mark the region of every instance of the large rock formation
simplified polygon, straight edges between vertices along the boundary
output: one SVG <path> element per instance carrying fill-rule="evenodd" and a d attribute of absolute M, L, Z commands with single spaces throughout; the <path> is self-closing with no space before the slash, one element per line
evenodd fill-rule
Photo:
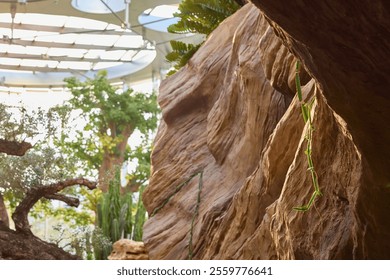
<path fill-rule="evenodd" d="M 159 100 L 163 115 L 152 156 L 153 171 L 149 186 L 144 193 L 144 202 L 151 216 L 144 228 L 144 240 L 151 259 L 185 259 L 191 257 L 197 259 L 345 259 L 390 258 L 390 219 L 386 219 L 390 209 L 389 167 L 390 150 L 386 143 L 390 143 L 388 82 L 383 71 L 390 66 L 387 60 L 388 42 L 372 29 L 376 26 L 380 32 L 389 32 L 388 11 L 384 6 L 367 4 L 370 8 L 352 6 L 352 11 L 363 27 L 358 30 L 355 26 L 338 26 L 343 16 L 338 13 L 347 12 L 348 1 L 337 2 L 337 7 L 327 6 L 323 3 L 310 4 L 306 7 L 287 7 L 296 4 L 280 1 L 257 1 L 265 15 L 252 4 L 248 4 L 220 25 L 184 69 L 164 81 L 161 86 Z M 301 71 L 302 88 L 305 101 L 316 99 L 312 109 L 314 132 L 312 146 L 312 156 L 323 196 L 319 198 L 308 212 L 296 212 L 292 207 L 304 205 L 314 191 L 305 153 L 307 129 L 301 115 L 300 103 L 295 96 L 295 59 L 293 53 L 304 63 L 307 72 Z M 378 15 L 377 19 L 364 17 L 364 13 Z M 360 39 L 354 50 L 352 39 Z M 331 43 L 333 39 L 337 50 L 333 51 Z M 369 37 L 358 37 L 357 32 Z"/>

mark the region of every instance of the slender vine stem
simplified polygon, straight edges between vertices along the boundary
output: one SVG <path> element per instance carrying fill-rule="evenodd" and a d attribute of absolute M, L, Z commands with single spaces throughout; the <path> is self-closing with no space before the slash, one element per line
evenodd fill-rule
<path fill-rule="evenodd" d="M 188 179 L 177 186 L 172 194 L 159 206 L 155 208 L 151 215 L 151 217 L 152 217 L 166 205 L 175 194 L 176 194 L 186 185 L 195 177 L 200 174 L 204 172 L 202 170 L 201 172 L 197 172 L 190 176 Z"/>
<path fill-rule="evenodd" d="M 151 215 L 151 218 L 166 205 L 175 194 L 176 194 L 195 177 L 199 175 L 198 187 L 197 200 L 194 212 L 191 223 L 191 225 L 189 233 L 190 233 L 188 249 L 189 250 L 188 255 L 188 259 L 191 260 L 193 256 L 193 233 L 195 221 L 196 217 L 198 216 L 199 208 L 201 200 L 201 193 L 203 185 L 203 170 L 198 172 L 197 172 L 192 175 L 186 180 L 177 186 L 172 194 L 159 206 L 155 208 Z"/>
<path fill-rule="evenodd" d="M 193 232 L 195 220 L 198 215 L 200 202 L 201 202 L 201 192 L 203 185 L 203 170 L 200 174 L 198 185 L 198 189 L 197 202 L 194 213 L 191 223 L 190 233 L 189 244 L 189 252 L 188 259 L 191 260 L 192 260 L 193 254 L 193 242 L 192 244 L 193 236 Z"/>
<path fill-rule="evenodd" d="M 306 125 L 308 126 L 307 131 L 305 137 L 307 145 L 305 152 L 307 158 L 308 166 L 308 171 L 310 172 L 313 186 L 314 187 L 314 191 L 308 203 L 302 206 L 295 207 L 292 209 L 299 211 L 305 211 L 309 210 L 315 201 L 317 197 L 322 196 L 320 189 L 318 181 L 318 177 L 316 172 L 314 166 L 312 158 L 312 140 L 314 129 L 315 131 L 312 121 L 311 110 L 313 105 L 315 101 L 315 97 L 313 97 L 311 101 L 307 103 L 303 101 L 302 92 L 299 74 L 300 74 L 300 63 L 301 62 L 297 61 L 296 66 L 295 80 L 297 95 L 301 105 L 302 116 Z"/>

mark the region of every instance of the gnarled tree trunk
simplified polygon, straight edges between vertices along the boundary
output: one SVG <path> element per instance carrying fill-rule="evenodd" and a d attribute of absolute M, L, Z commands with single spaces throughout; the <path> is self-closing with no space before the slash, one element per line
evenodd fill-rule
<path fill-rule="evenodd" d="M 1 222 L 8 227 L 9 225 L 9 221 L 8 214 L 3 198 L 3 197 L 0 193 L 0 222 Z"/>
<path fill-rule="evenodd" d="M 96 183 L 82 178 L 75 179 L 70 179 L 52 184 L 32 187 L 26 194 L 24 198 L 18 206 L 12 216 L 16 230 L 10 229 L 8 223 L 8 217 L 2 196 L 0 194 L 0 260 L 5 259 L 34 259 L 47 260 L 56 259 L 60 260 L 77 259 L 78 257 L 66 252 L 55 245 L 42 240 L 32 234 L 28 220 L 28 214 L 30 210 L 39 199 L 43 198 L 60 200 L 71 206 L 77 207 L 80 201 L 76 198 L 70 197 L 57 192 L 74 185 L 81 185 L 92 189 L 96 188 Z M 14 155 L 21 156 L 25 154 L 28 149 L 32 147 L 29 143 L 24 142 L 20 143 L 13 141 L 0 140 L 0 151 L 9 155 Z"/>

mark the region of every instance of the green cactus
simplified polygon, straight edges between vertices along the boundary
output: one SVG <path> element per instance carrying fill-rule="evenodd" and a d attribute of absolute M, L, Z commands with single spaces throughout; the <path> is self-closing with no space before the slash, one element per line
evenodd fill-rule
<path fill-rule="evenodd" d="M 113 219 L 112 221 L 111 230 L 111 240 L 112 240 L 116 241 L 120 239 L 120 228 L 119 221 L 117 219 Z"/>
<path fill-rule="evenodd" d="M 99 203 L 97 205 L 97 210 L 96 227 L 99 228 L 103 236 L 110 240 L 109 244 L 106 242 L 104 246 L 100 245 L 95 246 L 94 250 L 96 259 L 106 259 L 111 252 L 112 248 L 112 243 L 122 238 L 132 238 L 138 241 L 142 240 L 142 230 L 146 217 L 146 211 L 142 202 L 142 193 L 144 189 L 144 186 L 140 187 L 138 201 L 133 204 L 133 193 L 130 192 L 125 194 L 120 194 L 120 170 L 118 169 L 114 178 L 109 185 L 109 191 L 101 196 Z"/>
<path fill-rule="evenodd" d="M 143 225 L 146 219 L 146 210 L 142 202 L 142 195 L 144 190 L 144 186 L 142 187 L 141 187 L 139 191 L 139 195 L 136 212 L 134 222 L 134 229 L 132 239 L 136 241 L 142 241 L 143 229 Z"/>
<path fill-rule="evenodd" d="M 91 234 L 88 230 L 85 234 L 85 243 L 86 259 L 88 260 L 92 260 L 93 258 L 93 253 L 91 239 Z"/>
<path fill-rule="evenodd" d="M 126 194 L 121 196 L 121 205 L 122 205 L 119 218 L 120 226 L 121 238 L 130 238 L 131 236 L 132 231 L 133 227 L 132 214 L 132 202 L 133 200 L 132 193 L 128 193 Z"/>

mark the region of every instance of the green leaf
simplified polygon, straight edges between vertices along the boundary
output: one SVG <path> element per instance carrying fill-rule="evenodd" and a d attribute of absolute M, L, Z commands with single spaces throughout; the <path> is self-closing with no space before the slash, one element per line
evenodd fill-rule
<path fill-rule="evenodd" d="M 224 20 L 240 8 L 240 6 L 233 0 L 183 0 L 179 6 L 179 12 L 175 13 L 174 16 L 179 18 L 178 23 L 168 26 L 168 32 L 181 34 L 184 33 L 195 33 L 208 35 Z M 168 62 L 172 63 L 175 70 L 171 70 L 167 76 L 171 75 L 185 65 L 192 56 L 198 49 L 202 43 L 197 45 L 186 44 L 179 41 L 171 41 L 172 52 L 167 55 L 166 58 Z"/>

